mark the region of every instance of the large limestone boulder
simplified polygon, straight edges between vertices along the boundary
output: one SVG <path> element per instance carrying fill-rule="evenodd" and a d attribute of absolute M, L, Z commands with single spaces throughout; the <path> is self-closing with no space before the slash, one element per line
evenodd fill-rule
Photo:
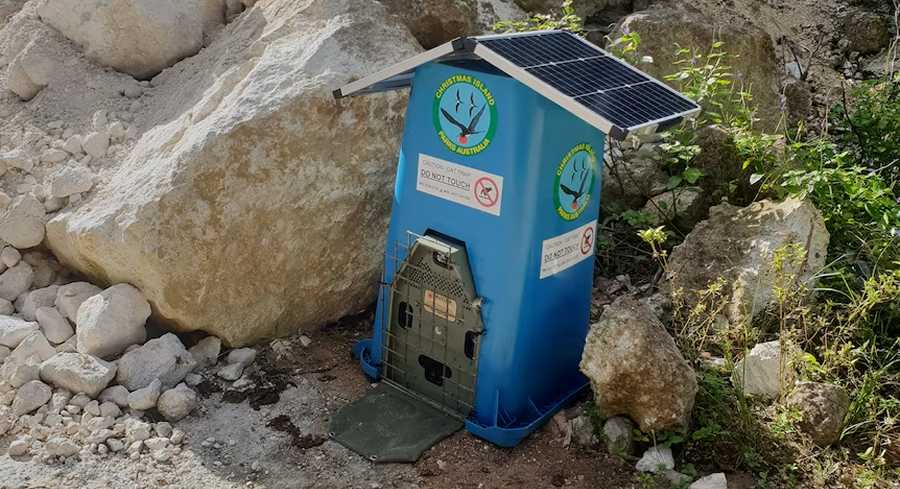
<path fill-rule="evenodd" d="M 477 34 L 477 13 L 476 0 L 382 0 L 383 4 L 403 21 L 415 37 L 424 48 L 429 49 L 458 37 Z"/>
<path fill-rule="evenodd" d="M 808 201 L 789 199 L 782 202 L 764 200 L 743 208 L 725 204 L 711 208 L 709 219 L 698 224 L 681 245 L 675 248 L 669 261 L 669 275 L 673 290 L 682 290 L 688 311 L 692 308 L 703 291 L 720 278 L 726 281 L 724 296 L 728 301 L 724 314 L 732 324 L 740 324 L 773 305 L 778 278 L 773 259 L 775 252 L 788 245 L 800 245 L 805 251 L 805 258 L 799 263 L 787 259 L 782 273 L 786 276 L 796 275 L 798 284 L 810 284 L 815 274 L 824 267 L 829 239 L 821 213 Z"/>
<path fill-rule="evenodd" d="M 698 387 L 694 371 L 682 356 L 674 341 L 648 307 L 628 297 L 624 297 L 607 307 L 599 321 L 590 327 L 580 366 L 582 372 L 590 379 L 597 406 L 604 416 L 626 415 L 635 421 L 645 432 L 687 428 Z"/>
<path fill-rule="evenodd" d="M 142 79 L 149 78 L 182 59 L 197 53 L 203 46 L 204 36 L 213 27 L 224 23 L 224 3 L 205 0 L 44 0 L 37 10 L 40 18 L 83 48 L 86 55 L 100 63 Z M 211 3 L 220 5 L 218 9 L 208 7 Z"/>
<path fill-rule="evenodd" d="M 723 41 L 725 50 L 735 57 L 728 60 L 739 83 L 753 94 L 762 126 L 773 130 L 777 125 L 781 116 L 780 103 L 779 67 L 773 42 L 765 31 L 738 18 L 709 16 L 699 10 L 688 7 L 666 4 L 632 14 L 624 19 L 618 29 L 611 37 L 615 39 L 623 34 L 637 33 L 641 36 L 640 54 L 652 56 L 654 63 L 640 68 L 659 78 L 677 72 L 681 68 L 675 65 L 677 46 L 693 46 L 706 51 L 717 40 Z"/>
<path fill-rule="evenodd" d="M 230 35 L 243 40 L 235 46 L 222 36 L 178 70 L 168 70 L 153 81 L 171 88 L 171 100 L 161 124 L 146 132 L 109 181 L 99 185 L 85 204 L 59 212 L 48 224 L 48 244 L 64 263 L 102 282 L 130 282 L 143 291 L 160 321 L 180 330 L 206 330 L 232 347 L 318 325 L 359 310 L 373 301 L 381 266 L 397 150 L 405 111 L 406 94 L 394 93 L 334 101 L 333 88 L 421 51 L 415 39 L 374 0 L 302 1 L 274 0 L 257 5 L 229 26 Z M 206 88 L 197 89 L 197 80 L 207 80 Z"/>

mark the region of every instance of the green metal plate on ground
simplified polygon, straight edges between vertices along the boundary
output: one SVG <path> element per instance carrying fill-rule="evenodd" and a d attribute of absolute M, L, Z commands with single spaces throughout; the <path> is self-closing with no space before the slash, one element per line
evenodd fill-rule
<path fill-rule="evenodd" d="M 336 413 L 330 424 L 330 436 L 344 446 L 376 463 L 415 462 L 427 449 L 463 427 L 463 422 L 418 399 L 385 383 L 381 383 L 362 398 L 346 406 Z"/>

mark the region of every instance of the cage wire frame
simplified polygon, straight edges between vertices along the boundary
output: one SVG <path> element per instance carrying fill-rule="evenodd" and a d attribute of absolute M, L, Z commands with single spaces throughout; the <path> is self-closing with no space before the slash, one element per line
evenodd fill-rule
<path fill-rule="evenodd" d="M 468 297 L 462 287 L 450 287 L 455 282 L 454 271 L 460 264 L 453 262 L 453 246 L 431 236 L 426 236 L 406 231 L 406 243 L 396 240 L 387 246 L 385 254 L 385 268 L 380 286 L 383 332 L 381 341 L 382 351 L 382 381 L 434 407 L 459 420 L 465 420 L 474 409 L 475 390 L 481 341 L 484 329 L 480 314 L 480 299 L 476 296 Z M 465 328 L 469 325 L 477 325 L 471 369 L 460 368 L 458 364 L 452 365 L 452 376 L 444 376 L 440 399 L 436 399 L 415 390 L 412 385 L 413 374 L 402 367 L 409 364 L 410 347 L 413 354 L 423 352 L 423 341 L 430 342 L 441 351 L 442 357 L 438 359 L 447 369 L 449 357 L 448 352 L 449 334 L 424 335 L 422 330 L 429 326 L 433 331 L 447 331 L 451 328 Z M 431 244 L 446 247 L 438 250 L 447 259 L 446 277 L 435 277 L 433 272 L 422 265 L 409 262 L 421 238 L 428 238 Z M 412 345 L 394 332 L 394 314 L 400 301 L 412 307 L 413 317 L 418 318 L 409 329 L 416 328 L 416 344 Z M 412 290 L 423 290 L 422 297 L 411 297 Z M 443 311 L 438 305 L 438 295 L 445 299 Z M 425 292 L 433 291 L 429 308 Z M 455 315 L 451 315 L 450 306 L 455 301 Z M 465 394 L 465 400 L 459 395 L 453 395 L 450 390 Z M 412 287 L 400 287 L 405 280 Z M 389 274 L 393 279 L 389 282 L 385 279 Z M 399 292 L 401 288 L 407 292 L 403 295 Z M 434 338 L 439 336 L 444 341 L 439 341 Z"/>

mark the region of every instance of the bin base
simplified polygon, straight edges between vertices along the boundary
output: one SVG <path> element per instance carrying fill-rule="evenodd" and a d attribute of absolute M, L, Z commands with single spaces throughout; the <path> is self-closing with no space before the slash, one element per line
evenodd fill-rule
<path fill-rule="evenodd" d="M 514 447 L 526 437 L 545 423 L 561 409 L 570 403 L 581 393 L 589 383 L 585 382 L 566 394 L 559 400 L 530 421 L 518 426 L 510 427 L 504 427 L 496 425 L 490 426 L 483 425 L 472 419 L 466 419 L 465 424 L 466 430 L 474 435 L 491 442 L 501 447 Z"/>

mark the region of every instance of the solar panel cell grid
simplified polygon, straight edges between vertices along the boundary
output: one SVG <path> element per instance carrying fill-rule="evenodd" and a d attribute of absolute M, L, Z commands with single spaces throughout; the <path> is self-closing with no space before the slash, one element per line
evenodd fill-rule
<path fill-rule="evenodd" d="M 619 60 L 607 55 L 601 50 L 566 32 L 482 39 L 477 41 L 523 70 L 622 129 L 634 128 L 650 123 L 674 119 L 699 108 L 694 103 Z"/>
<path fill-rule="evenodd" d="M 478 41 L 521 67 L 525 68 L 592 57 L 603 56 L 603 53 L 594 49 L 567 33 L 558 32 L 546 34 L 541 34 L 507 38 L 489 39 Z"/>

